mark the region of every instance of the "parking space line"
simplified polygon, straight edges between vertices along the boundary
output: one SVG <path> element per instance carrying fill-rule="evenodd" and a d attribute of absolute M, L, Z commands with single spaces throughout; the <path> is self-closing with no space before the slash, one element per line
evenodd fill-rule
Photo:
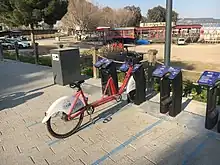
<path fill-rule="evenodd" d="M 158 120 L 158 121 L 150 125 L 141 131 L 139 132 L 135 135 L 131 137 L 126 141 L 111 151 L 105 155 L 101 157 L 101 158 L 97 160 L 93 163 L 91 164 L 93 165 L 97 165 L 104 161 L 109 157 L 114 154 L 118 152 L 127 146 L 132 142 L 136 140 L 139 137 L 143 135 L 147 132 L 149 131 L 156 126 L 162 123 L 163 120 Z"/>
<path fill-rule="evenodd" d="M 208 137 L 199 144 L 195 149 L 195 150 L 188 155 L 187 154 L 184 160 L 183 159 L 182 165 L 186 165 L 190 163 L 190 161 L 194 159 L 196 156 L 200 154 L 200 153 L 208 143 L 209 140 L 214 138 L 217 136 L 213 133 L 207 133 L 207 135 Z"/>
<path fill-rule="evenodd" d="M 119 113 L 125 111 L 123 110 L 128 110 L 126 108 L 131 104 L 129 104 L 125 105 L 121 110 L 118 110 L 118 111 L 103 118 L 99 118 L 94 124 L 92 122 L 90 125 L 83 129 L 84 130 L 91 129 L 92 126 L 99 123 L 103 122 L 107 117 L 112 117 L 119 114 Z M 51 146 L 55 144 L 60 141 L 62 140 L 60 139 L 54 139 L 52 140 L 47 142 L 48 146 Z"/>

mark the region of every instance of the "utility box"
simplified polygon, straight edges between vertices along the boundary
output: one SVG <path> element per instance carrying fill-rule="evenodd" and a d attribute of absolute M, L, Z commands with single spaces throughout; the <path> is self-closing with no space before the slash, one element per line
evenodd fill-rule
<path fill-rule="evenodd" d="M 54 49 L 50 51 L 52 59 L 52 66 L 54 81 L 55 84 L 58 84 L 63 86 L 67 85 L 76 81 L 82 80 L 82 77 L 80 73 L 80 53 L 78 48 L 64 48 L 60 49 Z"/>

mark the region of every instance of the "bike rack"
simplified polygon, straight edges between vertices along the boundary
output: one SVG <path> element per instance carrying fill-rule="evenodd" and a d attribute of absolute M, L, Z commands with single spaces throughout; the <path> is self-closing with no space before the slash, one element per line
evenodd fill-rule
<path fill-rule="evenodd" d="M 173 117 L 177 116 L 181 111 L 182 109 L 182 73 L 180 68 L 169 67 L 167 66 L 161 65 L 163 66 L 159 66 L 153 73 L 153 76 L 159 78 L 160 80 L 160 112 L 164 114 L 168 112 L 169 112 L 169 115 Z M 172 94 L 171 96 L 171 92 L 172 90 Z"/>
<path fill-rule="evenodd" d="M 205 124 L 205 128 L 211 130 L 209 129 L 213 129 L 218 122 L 218 127 L 218 132 L 220 132 L 220 120 L 219 123 L 218 121 L 218 117 L 219 113 L 216 107 L 217 103 L 217 98 L 219 102 L 220 100 L 220 72 L 206 71 L 205 70 L 199 79 L 198 82 L 199 85 L 204 86 L 207 90 L 207 100 L 206 111 Z"/>
<path fill-rule="evenodd" d="M 102 88 L 102 92 L 103 94 L 107 94 L 108 96 L 112 95 L 112 91 L 111 90 L 109 86 L 107 90 L 108 91 L 105 91 L 108 80 L 110 76 L 112 77 L 116 90 L 117 93 L 119 88 L 118 85 L 118 80 L 116 66 L 115 62 L 111 60 L 107 59 L 102 59 L 98 61 L 95 65 L 95 67 L 99 69 L 100 73 Z"/>

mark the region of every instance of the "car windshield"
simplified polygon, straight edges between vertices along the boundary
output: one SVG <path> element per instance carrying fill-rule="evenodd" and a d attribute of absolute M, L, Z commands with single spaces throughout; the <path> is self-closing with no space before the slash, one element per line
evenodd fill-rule
<path fill-rule="evenodd" d="M 184 41 L 184 39 L 179 39 L 179 41 Z"/>
<path fill-rule="evenodd" d="M 15 40 L 11 39 L 7 39 L 4 41 L 9 42 L 15 42 Z"/>

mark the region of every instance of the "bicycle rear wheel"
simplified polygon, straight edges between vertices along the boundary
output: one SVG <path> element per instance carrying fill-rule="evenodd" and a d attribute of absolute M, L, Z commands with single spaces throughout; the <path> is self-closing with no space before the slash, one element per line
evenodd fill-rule
<path fill-rule="evenodd" d="M 67 120 L 67 114 L 66 114 L 63 112 L 59 112 L 54 115 L 51 117 L 49 119 L 46 124 L 47 124 L 47 128 L 49 132 L 53 137 L 61 139 L 64 138 L 66 138 L 72 135 L 77 132 L 83 120 L 84 115 L 84 111 L 81 111 L 83 112 L 74 118 L 70 120 Z M 54 120 L 55 117 L 57 117 L 59 118 Z M 53 123 L 56 121 L 58 121 L 57 123 Z"/>
<path fill-rule="evenodd" d="M 134 103 L 134 102 L 136 95 L 136 90 L 133 90 L 127 94 L 128 99 L 127 97 L 128 104 L 129 103 Z"/>

